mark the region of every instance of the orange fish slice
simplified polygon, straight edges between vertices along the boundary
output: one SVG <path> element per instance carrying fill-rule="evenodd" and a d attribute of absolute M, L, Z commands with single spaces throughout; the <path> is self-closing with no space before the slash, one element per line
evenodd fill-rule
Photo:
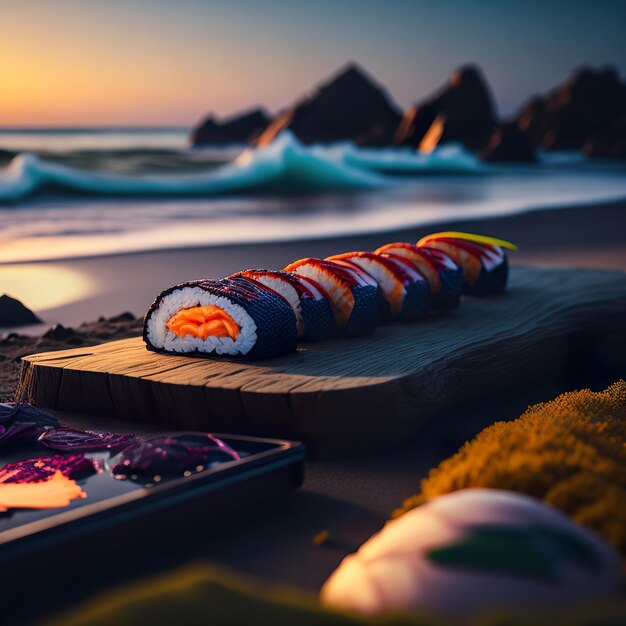
<path fill-rule="evenodd" d="M 237 338 L 241 329 L 232 317 L 220 307 L 206 305 L 184 309 L 175 314 L 167 323 L 167 328 L 182 338 L 188 335 L 206 340 L 209 336 Z"/>
<path fill-rule="evenodd" d="M 65 507 L 74 499 L 87 497 L 74 480 L 65 477 L 62 473 L 57 471 L 47 481 L 32 483 L 16 483 L 0 484 L 0 510 L 5 511 L 9 509 L 18 508 L 45 509 Z"/>
<path fill-rule="evenodd" d="M 284 271 L 296 273 L 319 283 L 328 293 L 330 305 L 339 327 L 345 327 L 354 307 L 354 295 L 349 283 L 341 276 L 337 272 L 333 264 L 314 258 L 303 258 L 285 267 Z"/>
<path fill-rule="evenodd" d="M 440 250 L 446 254 L 458 265 L 463 268 L 465 282 L 469 284 L 474 284 L 478 278 L 482 269 L 482 257 L 468 250 L 462 246 L 458 246 L 438 239 L 433 239 L 426 242 L 427 246 Z M 477 252 L 480 248 L 475 248 Z"/>
<path fill-rule="evenodd" d="M 336 261 L 344 260 L 355 264 L 364 270 L 375 279 L 379 286 L 385 299 L 386 299 L 390 306 L 391 314 L 396 315 L 401 311 L 406 291 L 402 273 L 399 267 L 392 264 L 385 258 L 370 252 L 351 252 L 335 255 L 327 258 L 327 260 Z"/>
<path fill-rule="evenodd" d="M 386 254 L 398 256 L 408 259 L 424 277 L 429 284 L 432 293 L 437 293 L 441 286 L 441 279 L 436 267 L 432 264 L 427 255 L 414 244 L 399 242 L 384 245 L 376 250 L 374 254 L 386 255 Z"/>

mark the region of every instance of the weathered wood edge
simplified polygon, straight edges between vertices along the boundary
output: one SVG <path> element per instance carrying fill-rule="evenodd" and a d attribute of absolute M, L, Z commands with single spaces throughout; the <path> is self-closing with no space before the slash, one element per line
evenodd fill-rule
<path fill-rule="evenodd" d="M 434 359 L 426 368 L 409 375 L 371 381 L 358 386 L 358 400 L 355 404 L 354 388 L 305 391 L 300 386 L 282 393 L 270 392 L 261 387 L 238 386 L 236 372 L 231 387 L 203 386 L 201 390 L 190 385 L 161 382 L 151 375 L 134 377 L 80 369 L 81 360 L 100 351 L 124 351 L 133 340 L 89 348 L 39 354 L 24 359 L 21 387 L 24 399 L 33 399 L 42 406 L 159 423 L 175 427 L 207 429 L 303 439 L 324 455 L 343 456 L 348 452 L 388 447 L 416 433 L 424 422 L 464 402 L 472 402 L 493 390 L 501 391 L 513 385 L 551 375 L 566 368 L 574 346 L 580 343 L 575 337 L 584 335 L 588 345 L 607 337 L 613 344 L 623 344 L 626 307 L 625 275 L 612 272 L 595 272 L 595 279 L 607 281 L 601 296 L 560 312 L 558 334 L 550 324 L 542 328 L 542 320 L 522 323 L 517 331 L 492 343 L 489 348 L 490 359 L 496 366 L 484 371 L 484 349 L 477 345 L 441 360 Z M 540 351 L 541 359 L 537 360 L 534 351 Z"/>

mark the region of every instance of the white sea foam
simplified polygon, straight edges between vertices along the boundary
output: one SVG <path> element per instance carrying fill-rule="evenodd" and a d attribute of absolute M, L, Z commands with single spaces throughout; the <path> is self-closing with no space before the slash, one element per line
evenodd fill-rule
<path fill-rule="evenodd" d="M 303 146 L 290 132 L 284 132 L 269 147 L 244 150 L 234 161 L 202 173 L 143 175 L 124 175 L 107 172 L 94 172 L 44 160 L 32 153 L 18 154 L 0 174 L 0 202 L 17 202 L 33 194 L 50 189 L 93 195 L 144 196 L 214 196 L 271 190 L 275 192 L 312 191 L 376 188 L 391 184 L 394 179 L 383 175 L 389 173 L 468 172 L 473 173 L 485 169 L 475 158 L 458 146 L 448 146 L 426 156 L 406 149 L 360 149 L 348 144 L 333 146 Z"/>
<path fill-rule="evenodd" d="M 584 159 L 525 165 L 485 165 L 457 146 L 447 145 L 426 156 L 407 149 L 361 149 L 349 144 L 303 146 L 287 132 L 267 148 L 243 150 L 235 159 L 220 152 L 207 156 L 197 151 L 126 148 L 57 153 L 43 145 L 41 155 L 21 154 L 0 170 L 0 263 L 68 258 L 171 248 L 296 240 L 387 231 L 436 223 L 509 215 L 539 208 L 554 208 L 626 199 L 626 165 Z"/>

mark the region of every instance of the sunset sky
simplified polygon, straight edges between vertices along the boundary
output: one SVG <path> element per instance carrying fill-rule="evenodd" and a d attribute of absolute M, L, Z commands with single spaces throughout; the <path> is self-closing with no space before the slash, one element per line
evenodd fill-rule
<path fill-rule="evenodd" d="M 439 1 L 297 0 L 176 0 L 0 0 L 0 126 L 191 125 L 210 110 L 225 115 L 258 103 L 275 112 L 351 59 L 360 62 L 383 84 L 401 107 L 423 97 L 443 82 L 456 65 L 471 61 L 480 64 L 491 82 L 501 113 L 511 113 L 531 94 L 543 91 L 560 82 L 578 65 L 612 63 L 626 77 L 626 2 L 529 0 Z"/>

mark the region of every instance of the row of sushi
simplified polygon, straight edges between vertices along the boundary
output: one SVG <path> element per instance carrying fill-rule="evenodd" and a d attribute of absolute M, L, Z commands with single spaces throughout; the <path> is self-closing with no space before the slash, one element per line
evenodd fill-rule
<path fill-rule="evenodd" d="M 491 237 L 457 232 L 440 232 L 425 237 L 416 243 L 389 243 L 372 252 L 352 252 L 335 255 L 325 259 L 305 258 L 290 264 L 280 271 L 247 270 L 219 280 L 195 280 L 166 289 L 156 299 L 145 316 L 144 340 L 149 350 L 175 354 L 244 356 L 249 359 L 261 359 L 294 352 L 298 341 L 320 341 L 341 334 L 356 336 L 372 333 L 380 321 L 413 322 L 426 316 L 431 310 L 441 311 L 459 306 L 461 294 L 484 296 L 504 291 L 508 277 L 508 262 L 505 249 L 516 249 L 512 243 Z"/>

